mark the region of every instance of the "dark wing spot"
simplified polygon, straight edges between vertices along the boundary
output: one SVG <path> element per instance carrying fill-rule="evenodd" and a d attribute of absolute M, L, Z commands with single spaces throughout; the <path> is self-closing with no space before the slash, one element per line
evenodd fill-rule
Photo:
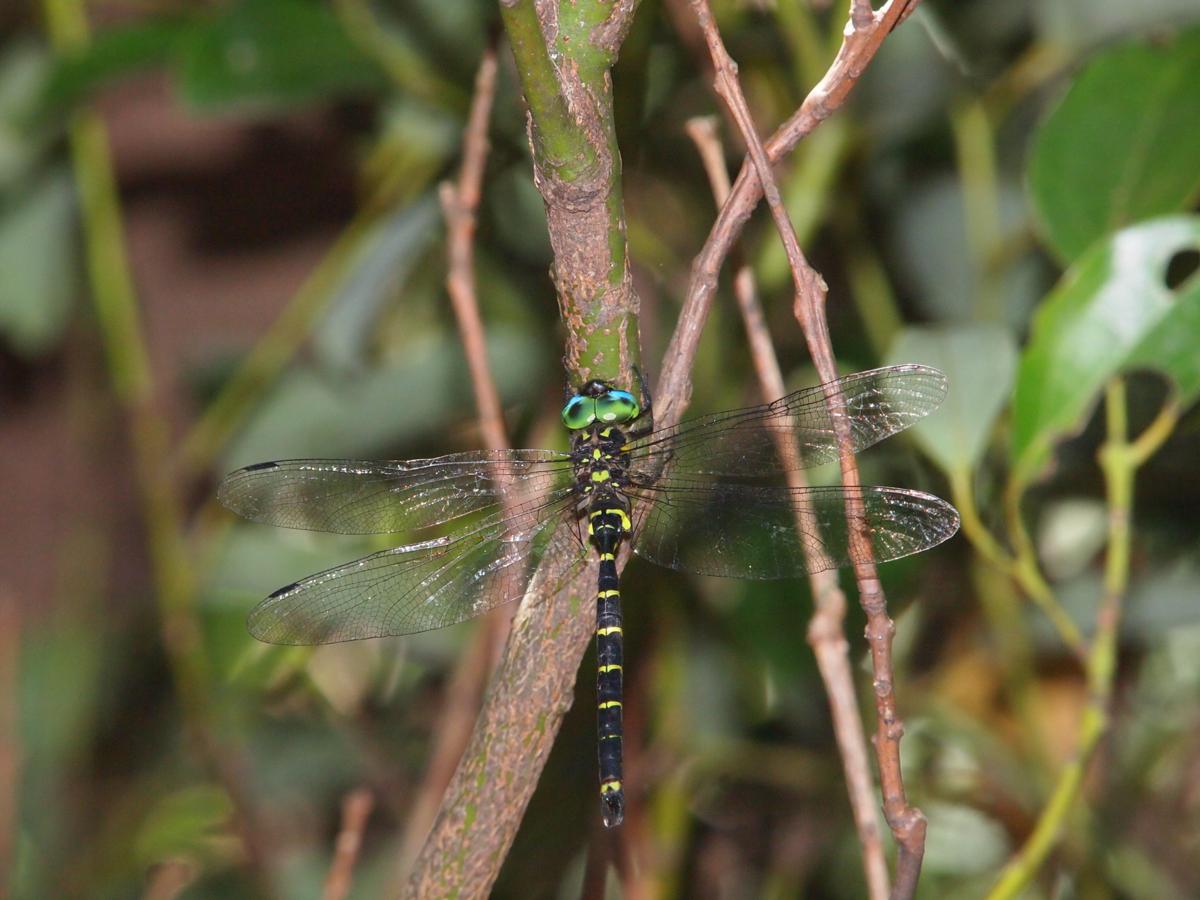
<path fill-rule="evenodd" d="M 273 592 L 267 599 L 273 599 L 289 593 L 299 586 L 299 582 L 294 582 L 283 587 Z"/>
<path fill-rule="evenodd" d="M 260 463 L 254 464 L 245 467 L 244 471 L 256 471 L 278 467 L 278 463 L 274 462 L 264 462 Z"/>

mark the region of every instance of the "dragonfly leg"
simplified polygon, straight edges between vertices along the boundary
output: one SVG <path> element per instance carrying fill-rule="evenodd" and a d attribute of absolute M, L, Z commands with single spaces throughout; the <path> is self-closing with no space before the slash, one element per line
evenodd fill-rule
<path fill-rule="evenodd" d="M 626 433 L 626 440 L 633 440 L 644 436 L 653 430 L 652 398 L 648 383 L 639 366 L 633 366 L 633 371 L 638 381 L 641 396 L 640 403 L 640 412 L 636 420 L 637 425 Z"/>

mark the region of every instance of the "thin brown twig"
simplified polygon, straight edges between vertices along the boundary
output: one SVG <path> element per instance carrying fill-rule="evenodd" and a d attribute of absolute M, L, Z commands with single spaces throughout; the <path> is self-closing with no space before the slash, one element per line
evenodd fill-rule
<path fill-rule="evenodd" d="M 461 337 L 476 401 L 480 429 L 485 445 L 494 452 L 510 449 L 500 398 L 487 358 L 486 335 L 478 302 L 474 260 L 474 239 L 489 142 L 488 128 L 495 97 L 498 59 L 495 39 L 485 50 L 478 68 L 464 135 L 462 161 L 456 183 L 443 182 L 438 190 L 447 227 L 447 288 Z M 414 798 L 400 844 L 400 874 L 405 877 L 426 839 L 444 793 L 462 756 L 478 713 L 488 675 L 498 661 L 515 609 L 506 605 L 490 612 L 456 667 L 446 692 L 444 707 L 434 731 L 429 765 Z M 501 498 L 506 510 L 512 505 L 507 484 Z"/>
<path fill-rule="evenodd" d="M 877 729 L 874 739 L 886 819 L 900 848 L 893 897 L 910 897 L 914 894 L 923 856 L 926 824 L 923 814 L 907 800 L 900 764 L 899 743 L 904 730 L 896 706 L 891 655 L 894 624 L 888 615 L 860 496 L 850 490 L 845 497 L 851 555 L 862 608 L 868 619 L 866 634 L 873 664 Z M 779 192 L 768 155 L 758 135 L 737 76 L 737 66 L 727 52 L 707 0 L 692 0 L 692 5 L 706 38 L 716 71 L 715 90 L 727 104 L 745 140 L 758 179 L 785 248 L 795 285 L 795 312 L 822 382 L 828 385 L 836 380 L 837 372 L 825 315 L 827 288 L 821 276 L 807 262 Z M 839 442 L 839 459 L 843 485 L 852 489 L 860 484 L 849 423 L 844 414 L 841 396 L 831 387 L 826 396 Z M 851 28 L 857 31 L 874 23 L 876 14 L 865 0 L 851 0 Z"/>
<path fill-rule="evenodd" d="M 353 873 L 359 854 L 366 825 L 375 802 L 372 794 L 367 788 L 359 788 L 347 794 L 343 800 L 341 825 L 335 846 L 333 862 L 325 882 L 322 896 L 323 900 L 341 900 L 348 895 L 353 878 Z"/>
<path fill-rule="evenodd" d="M 176 858 L 166 860 L 157 864 L 147 873 L 145 890 L 141 895 L 141 900 L 174 900 L 196 881 L 200 874 L 200 865 L 192 860 Z"/>
<path fill-rule="evenodd" d="M 666 352 L 655 398 L 656 422 L 668 426 L 677 423 L 690 398 L 690 372 L 716 289 L 719 269 L 763 193 L 751 161 L 747 159 L 735 180 L 728 201 L 723 205 L 704 245 L 694 260 L 686 298 L 673 336 Z M 770 162 L 776 162 L 793 150 L 798 143 L 841 106 L 868 66 L 887 35 L 910 12 L 916 0 L 887 0 L 868 25 L 847 27 L 842 45 L 825 75 L 809 93 L 802 104 L 764 145 Z"/>
<path fill-rule="evenodd" d="M 871 900 L 885 900 L 889 890 L 889 874 L 877 822 L 873 783 L 843 627 L 846 599 L 831 568 L 808 575 L 815 610 L 808 634 L 829 701 L 853 813 L 863 853 L 863 864 Z M 752 268 L 739 260 L 735 262 L 734 292 L 742 316 L 763 399 L 769 403 L 785 395 L 785 384 L 758 294 Z M 697 147 L 706 170 L 717 205 L 722 205 L 729 195 L 730 183 L 715 118 L 699 117 L 688 121 L 685 129 Z M 801 453 L 793 431 L 772 430 L 780 459 L 793 461 L 786 474 L 789 486 L 796 491 L 808 487 L 800 465 Z M 817 534 L 811 511 L 796 508 L 799 535 Z M 805 543 L 804 550 L 809 559 L 820 554 L 820 547 Z"/>
<path fill-rule="evenodd" d="M 476 75 L 474 91 L 463 139 L 463 155 L 457 183 L 444 182 L 440 187 L 440 199 L 448 227 L 447 253 L 448 261 L 447 287 L 463 341 L 479 414 L 480 425 L 485 444 L 492 450 L 504 450 L 510 447 L 504 424 L 499 394 L 487 362 L 485 333 L 477 301 L 474 262 L 474 240 L 476 221 L 488 148 L 488 125 L 495 95 L 497 71 L 497 50 L 493 41 L 485 50 Z"/>

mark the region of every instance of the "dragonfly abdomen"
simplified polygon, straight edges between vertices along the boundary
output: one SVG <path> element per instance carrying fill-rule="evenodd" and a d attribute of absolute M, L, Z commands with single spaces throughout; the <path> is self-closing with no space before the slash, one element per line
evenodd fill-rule
<path fill-rule="evenodd" d="M 629 530 L 629 514 L 619 505 L 599 504 L 601 508 L 593 509 L 589 514 L 589 531 L 600 556 L 598 577 L 596 642 L 597 650 L 597 701 L 599 778 L 604 822 L 607 827 L 619 825 L 623 819 L 624 799 L 622 776 L 623 630 L 618 573 L 615 561 L 616 551 L 622 536 Z"/>

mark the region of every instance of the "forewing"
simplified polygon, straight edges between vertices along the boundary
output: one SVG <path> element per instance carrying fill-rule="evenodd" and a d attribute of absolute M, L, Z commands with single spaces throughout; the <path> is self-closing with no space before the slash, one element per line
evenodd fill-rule
<path fill-rule="evenodd" d="M 499 452 L 470 452 L 423 460 L 375 462 L 356 460 L 291 460 L 257 464 L 233 472 L 222 481 L 217 496 L 227 508 L 252 521 L 289 528 L 351 534 L 393 533 L 430 526 L 497 506 L 502 492 L 509 484 L 519 490 L 518 500 L 536 498 L 564 484 L 572 475 L 569 455 L 545 450 L 516 450 Z"/>
<path fill-rule="evenodd" d="M 573 553 L 575 566 L 587 560 L 587 546 L 572 538 L 568 526 L 573 496 L 571 489 L 562 489 L 543 503 L 520 506 L 508 516 L 496 516 L 463 534 L 387 550 L 309 577 L 272 593 L 249 614 L 248 629 L 255 638 L 269 643 L 309 645 L 414 633 L 456 624 L 523 596 L 531 570 L 553 541 L 557 552 Z"/>
<path fill-rule="evenodd" d="M 914 364 L 889 367 L 851 375 L 831 384 L 800 390 L 768 404 L 696 418 L 670 428 L 659 430 L 629 444 L 636 474 L 651 480 L 666 467 L 681 473 L 708 474 L 751 477 L 796 468 L 808 468 L 835 460 L 839 453 L 837 433 L 829 399 L 845 415 L 854 452 L 860 451 L 911 425 L 938 407 L 945 395 L 946 377 L 936 369 Z M 795 456 L 783 462 L 777 450 L 778 433 L 788 434 Z"/>
<path fill-rule="evenodd" d="M 670 490 L 632 491 L 636 554 L 671 569 L 709 575 L 757 579 L 776 579 L 845 566 L 860 560 L 850 547 L 845 499 L 849 495 L 861 503 L 852 521 L 865 524 L 875 561 L 884 562 L 926 550 L 948 539 L 958 530 L 959 518 L 953 507 L 938 497 L 916 491 L 888 487 L 766 488 L 725 482 L 688 484 L 677 480 Z"/>

